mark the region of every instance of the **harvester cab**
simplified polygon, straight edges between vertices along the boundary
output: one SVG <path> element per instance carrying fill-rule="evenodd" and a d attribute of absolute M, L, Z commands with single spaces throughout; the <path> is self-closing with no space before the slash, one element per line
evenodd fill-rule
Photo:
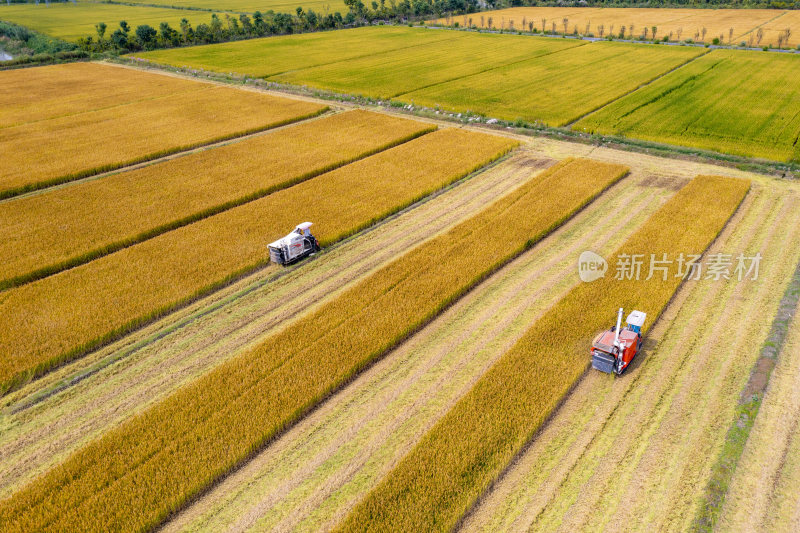
<path fill-rule="evenodd" d="M 597 335 L 593 341 L 591 351 L 592 367 L 603 372 L 619 375 L 623 373 L 642 347 L 642 338 L 641 329 L 646 318 L 646 313 L 635 310 L 628 315 L 625 328 L 620 328 L 624 309 L 620 308 L 618 312 L 616 326 Z"/>
<path fill-rule="evenodd" d="M 305 222 L 300 224 L 288 235 L 280 239 L 269 244 L 268 247 L 271 261 L 284 266 L 291 264 L 317 252 L 320 248 L 318 241 L 310 232 L 311 222 Z"/>

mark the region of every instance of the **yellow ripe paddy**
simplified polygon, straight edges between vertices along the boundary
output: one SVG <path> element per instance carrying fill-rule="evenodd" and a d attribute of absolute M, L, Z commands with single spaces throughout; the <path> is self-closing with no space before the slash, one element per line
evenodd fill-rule
<path fill-rule="evenodd" d="M 587 367 L 589 346 L 594 335 L 607 327 L 616 308 L 639 309 L 648 314 L 645 330 L 652 326 L 681 283 L 672 267 L 665 281 L 659 275 L 650 279 L 617 280 L 611 275 L 576 287 L 539 319 L 525 334 L 422 439 L 338 527 L 338 531 L 449 531 L 532 437 Z M 713 241 L 740 204 L 749 189 L 750 181 L 730 178 L 699 176 L 676 194 L 612 255 L 666 253 L 670 256 L 680 253 L 703 252 Z"/>
<path fill-rule="evenodd" d="M 8 5 L 4 2 L 0 6 L 0 19 L 24 26 L 50 36 L 73 42 L 82 37 L 92 37 L 97 40 L 95 25 L 100 22 L 105 22 L 108 27 L 106 38 L 119 27 L 119 21 L 126 21 L 134 32 L 137 26 L 147 24 L 157 30 L 161 22 L 167 22 L 175 29 L 179 28 L 180 21 L 184 18 L 188 19 L 193 26 L 203 23 L 209 24 L 212 14 L 206 11 L 186 10 L 88 2 L 29 3 Z"/>
<path fill-rule="evenodd" d="M 5 259 L 0 268 L 0 289 L 11 284 L 17 284 L 84 262 L 126 246 L 284 188 L 428 132 L 436 128 L 420 122 L 357 110 L 338 114 L 168 161 L 0 204 L 0 227 L 2 231 L 0 254 Z"/>
<path fill-rule="evenodd" d="M 286 234 L 298 221 L 313 220 L 314 232 L 323 246 L 349 236 L 493 160 L 515 145 L 507 139 L 448 128 L 409 142 L 270 195 L 169 232 L 53 276 L 0 293 L 0 352 L 8 354 L 0 363 L 0 391 L 14 386 L 86 351 L 223 284 L 234 277 L 269 262 L 266 244 Z"/>
<path fill-rule="evenodd" d="M 88 530 L 119 527 L 152 528 L 170 512 L 233 467 L 346 380 L 432 318 L 476 283 L 549 233 L 627 172 L 625 167 L 581 160 L 565 163 L 530 182 L 444 234 L 424 244 L 381 269 L 301 321 L 262 342 L 250 352 L 228 362 L 85 449 L 2 504 L 0 515 L 11 531 L 41 527 L 46 524 L 67 529 L 79 526 Z M 552 194 L 541 195 L 544 188 Z"/>
<path fill-rule="evenodd" d="M 327 108 L 322 105 L 184 80 L 184 91 L 173 90 L 151 99 L 134 99 L 127 103 L 109 106 L 103 98 L 95 100 L 95 109 L 20 124 L 0 129 L 0 198 L 145 161 L 192 147 L 267 129 L 319 114 Z M 87 78 L 115 75 L 101 66 L 95 71 L 81 67 Z M 40 77 L 37 69 L 22 69 L 24 73 L 32 72 L 34 78 Z M 57 79 L 61 70 L 51 70 L 50 75 Z M 129 73 L 122 71 L 122 81 L 129 81 Z M 13 93 L 5 93 L 5 97 L 13 101 Z M 151 75 L 141 74 L 146 84 Z M 102 84 L 97 84 L 96 91 L 103 92 Z M 25 108 L 17 106 L 17 116 Z M 34 116 L 47 113 L 34 110 Z M 31 101 L 28 107 L 39 108 Z"/>
<path fill-rule="evenodd" d="M 735 44 L 738 38 L 762 25 L 780 21 L 785 12 L 768 9 L 682 9 L 660 8 L 571 8 L 519 7 L 478 13 L 467 15 L 467 22 L 480 28 L 511 29 L 528 31 L 532 28 L 561 34 L 565 33 L 565 18 L 567 34 L 574 34 L 600 36 L 601 25 L 604 37 L 611 34 L 619 36 L 623 26 L 625 30 L 624 36 L 644 37 L 645 28 L 649 39 L 653 39 L 652 28 L 656 27 L 656 38 L 668 37 L 671 42 L 689 39 L 709 42 L 716 37 L 727 44 L 731 35 Z M 441 18 L 432 22 L 440 24 L 464 23 L 464 15 L 450 18 Z"/>

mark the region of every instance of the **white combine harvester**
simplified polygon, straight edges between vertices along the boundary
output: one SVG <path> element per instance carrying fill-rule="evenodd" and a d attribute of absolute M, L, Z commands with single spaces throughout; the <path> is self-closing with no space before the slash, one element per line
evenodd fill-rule
<path fill-rule="evenodd" d="M 310 233 L 311 222 L 305 222 L 300 224 L 288 235 L 268 245 L 270 257 L 271 261 L 284 266 L 291 264 L 304 258 L 320 250 L 319 244 L 316 238 Z"/>

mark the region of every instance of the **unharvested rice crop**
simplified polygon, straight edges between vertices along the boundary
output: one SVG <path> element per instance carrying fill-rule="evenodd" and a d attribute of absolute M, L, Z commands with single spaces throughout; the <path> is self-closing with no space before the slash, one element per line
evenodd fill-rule
<path fill-rule="evenodd" d="M 626 173 L 625 167 L 581 160 L 565 163 L 530 182 L 444 234 L 424 244 L 381 269 L 305 319 L 267 339 L 250 352 L 232 360 L 72 456 L 68 461 L 0 504 L 0 517 L 10 531 L 36 529 L 142 529 L 154 526 L 193 496 L 237 465 L 338 386 L 418 328 L 487 275 L 546 235 Z"/>
<path fill-rule="evenodd" d="M 797 141 L 800 130 L 800 117 L 796 112 L 800 102 L 800 56 L 743 51 L 715 50 L 680 69 L 584 118 L 572 127 L 577 130 L 642 138 L 659 142 L 694 146 L 699 148 L 748 156 L 785 161 L 798 159 L 800 152 Z"/>
<path fill-rule="evenodd" d="M 312 10 L 321 15 L 328 13 L 332 14 L 338 12 L 343 15 L 347 15 L 348 9 L 342 0 L 329 1 L 325 0 L 133 0 L 129 3 L 137 4 L 162 5 L 176 7 L 199 8 L 214 10 L 223 10 L 237 12 L 251 12 L 259 11 L 263 13 L 271 10 L 277 13 L 285 13 L 296 14 L 296 9 L 301 6 L 305 11 Z"/>
<path fill-rule="evenodd" d="M 0 293 L 0 353 L 8 354 L 0 363 L 0 391 L 45 371 L 180 305 L 215 288 L 235 276 L 268 263 L 266 244 L 286 234 L 298 223 L 308 219 L 314 223 L 314 232 L 323 246 L 342 239 L 466 175 L 510 150 L 516 143 L 500 137 L 449 129 L 436 132 L 286 189 L 156 237 L 56 275 Z"/>
<path fill-rule="evenodd" d="M 670 70 L 704 53 L 703 49 L 683 47 L 634 45 L 625 43 L 597 42 L 572 48 L 538 58 L 500 67 L 484 73 L 466 77 L 402 95 L 399 100 L 432 107 L 437 105 L 453 111 L 471 111 L 509 120 L 537 121 L 553 126 L 563 126 L 616 99 Z"/>
<path fill-rule="evenodd" d="M 276 81 L 325 89 L 341 93 L 356 93 L 377 98 L 391 98 L 408 92 L 497 68 L 504 65 L 547 55 L 582 44 L 578 40 L 532 39 L 528 37 L 492 34 L 456 33 L 458 39 L 430 43 L 411 48 L 374 54 L 340 63 L 334 63 L 307 69 L 291 71 L 271 78 Z"/>
<path fill-rule="evenodd" d="M 596 332 L 607 328 L 616 307 L 635 308 L 648 313 L 647 329 L 651 326 L 682 282 L 672 266 L 666 276 L 616 281 L 612 275 L 576 287 L 554 306 L 515 344 L 355 509 L 340 526 L 340 531 L 445 531 L 450 530 L 506 466 L 523 445 L 530 440 L 564 395 L 585 371 L 588 363 L 588 348 Z M 704 251 L 715 238 L 747 193 L 749 180 L 702 176 L 695 179 L 672 198 L 620 247 L 615 257 L 623 255 L 696 253 Z"/>
<path fill-rule="evenodd" d="M 742 36 L 732 44 L 739 44 L 743 41 L 748 46 L 770 46 L 777 47 L 779 43 L 779 37 L 783 37 L 782 43 L 782 48 L 796 48 L 800 43 L 800 11 L 794 10 L 785 12 L 781 15 L 754 29 L 747 34 Z"/>
<path fill-rule="evenodd" d="M 491 27 L 498 29 L 529 31 L 533 28 L 559 34 L 565 34 L 564 20 L 566 19 L 566 34 L 602 36 L 607 36 L 612 34 L 616 37 L 653 39 L 652 28 L 656 27 L 655 38 L 662 39 L 666 37 L 671 41 L 689 40 L 710 42 L 715 38 L 720 38 L 721 42 L 739 44 L 736 39 L 761 25 L 774 20 L 780 21 L 781 12 L 767 9 L 675 9 L 653 8 L 562 8 L 528 7 L 490 11 L 467 15 L 467 24 L 472 18 L 472 25 L 485 28 Z M 434 23 L 450 25 L 455 23 L 464 24 L 464 16 L 437 19 Z"/>
<path fill-rule="evenodd" d="M 203 90 L 207 86 L 178 78 L 102 64 L 79 62 L 4 71 L 0 88 L 0 128 L 72 115 L 143 101 L 159 99 L 169 95 L 182 94 Z"/>
<path fill-rule="evenodd" d="M 6 5 L 4 1 L 0 6 L 0 20 L 4 20 L 25 26 L 50 36 L 69 41 L 75 41 L 80 38 L 90 36 L 97 38 L 95 23 L 104 22 L 108 25 L 106 40 L 118 26 L 120 21 L 127 21 L 134 32 L 137 26 L 146 24 L 158 29 L 161 22 L 168 22 L 174 29 L 179 27 L 181 19 L 186 18 L 195 26 L 200 23 L 208 24 L 211 18 L 211 13 L 194 10 L 185 10 L 87 2 L 31 3 Z"/>
<path fill-rule="evenodd" d="M 0 198 L 28 190 L 68 181 L 148 160 L 197 146 L 279 126 L 322 113 L 327 108 L 313 103 L 198 83 L 198 90 L 164 96 L 154 100 L 136 101 L 123 105 L 0 129 Z"/>
<path fill-rule="evenodd" d="M 218 72 L 244 74 L 255 77 L 268 77 L 288 71 L 335 63 L 343 65 L 354 59 L 394 50 L 409 49 L 432 42 L 448 42 L 463 38 L 462 34 L 414 28 L 391 26 L 380 26 L 349 29 L 332 32 L 319 32 L 241 41 L 202 46 L 160 50 L 136 54 L 136 58 L 141 58 L 158 63 L 181 67 L 199 68 Z"/>
<path fill-rule="evenodd" d="M 29 281 L 90 260 L 113 251 L 292 185 L 431 131 L 436 127 L 416 121 L 363 111 L 353 111 L 335 115 L 142 168 L 0 204 L 0 256 L 5 259 L 0 267 L 0 289 Z"/>

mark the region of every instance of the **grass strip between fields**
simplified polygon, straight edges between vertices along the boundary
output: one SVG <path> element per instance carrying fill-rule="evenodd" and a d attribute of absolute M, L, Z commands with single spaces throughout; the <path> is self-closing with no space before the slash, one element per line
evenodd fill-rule
<path fill-rule="evenodd" d="M 4 236 L 0 243 L 0 290 L 26 283 L 84 263 L 136 243 L 267 195 L 435 130 L 432 125 L 382 114 L 358 110 L 331 116 L 264 135 L 104 178 L 0 204 L 0 224 Z"/>
<path fill-rule="evenodd" d="M 90 445 L 0 505 L 0 519 L 8 530 L 94 530 L 113 529 L 144 530 L 154 527 L 196 495 L 258 451 L 268 441 L 375 360 L 418 329 L 486 277 L 560 225 L 627 173 L 627 167 L 584 160 L 570 160 L 554 167 L 452 229 L 414 249 L 347 290 L 309 316 L 270 337 L 250 351 L 236 357 Z"/>
<path fill-rule="evenodd" d="M 650 279 L 616 280 L 613 271 L 615 263 L 610 261 L 610 274 L 599 280 L 577 286 L 547 312 L 422 439 L 340 525 L 339 531 L 450 531 L 533 436 L 588 367 L 590 342 L 597 332 L 609 328 L 619 307 L 647 312 L 646 332 L 666 306 L 682 281 L 675 261 L 663 279 L 660 273 Z M 655 213 L 612 257 L 641 254 L 649 261 L 650 255 L 676 257 L 680 254 L 702 253 L 713 241 L 740 204 L 749 189 L 749 180 L 701 176 L 694 179 Z"/>
<path fill-rule="evenodd" d="M 319 104 L 224 87 L 206 85 L 200 90 L 166 96 L 155 101 L 140 101 L 118 106 L 4 128 L 0 144 L 0 199 L 156 159 L 168 155 L 285 125 L 324 113 L 328 108 Z"/>
<path fill-rule="evenodd" d="M 517 143 L 505 138 L 453 129 L 435 132 L 272 194 L 158 236 L 58 274 L 0 293 L 0 352 L 6 356 L 0 361 L 0 393 L 128 332 L 269 262 L 266 244 L 288 233 L 298 222 L 311 221 L 322 246 L 341 240 L 472 172 L 508 152 Z"/>

